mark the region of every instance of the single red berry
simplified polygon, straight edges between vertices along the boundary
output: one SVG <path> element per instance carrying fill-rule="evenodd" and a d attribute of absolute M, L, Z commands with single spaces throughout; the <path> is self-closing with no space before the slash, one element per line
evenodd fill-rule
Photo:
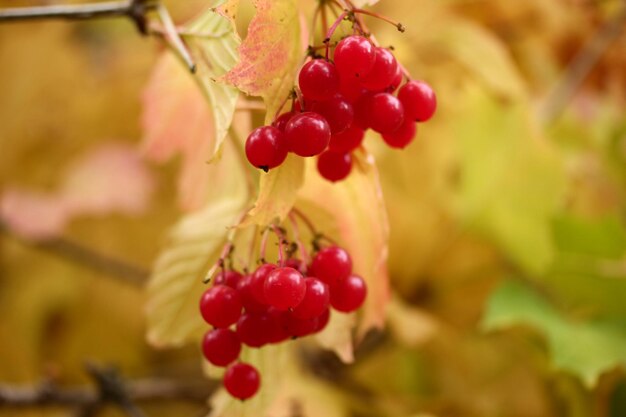
<path fill-rule="evenodd" d="M 279 117 L 277 117 L 272 124 L 272 125 L 281 131 L 285 132 L 284 131 L 287 123 L 296 113 L 292 111 L 281 114 Z"/>
<path fill-rule="evenodd" d="M 262 126 L 252 131 L 248 137 L 245 144 L 245 151 L 248 161 L 254 166 L 267 172 L 270 169 L 279 166 L 286 158 L 288 151 L 285 136 L 278 128 L 271 126 Z"/>
<path fill-rule="evenodd" d="M 352 273 L 352 261 L 347 251 L 337 246 L 330 246 L 321 249 L 313 259 L 309 273 L 332 287 L 336 283 L 347 278 Z"/>
<path fill-rule="evenodd" d="M 264 305 L 269 305 L 264 291 L 265 282 L 270 273 L 278 267 L 273 264 L 267 263 L 259 266 L 252 275 L 251 285 L 252 289 L 252 293 L 258 302 Z"/>
<path fill-rule="evenodd" d="M 220 271 L 218 275 L 216 276 L 215 281 L 215 285 L 225 285 L 232 288 L 236 288 L 238 283 L 242 276 L 239 272 L 232 270 L 227 270 L 225 271 Z"/>
<path fill-rule="evenodd" d="M 318 156 L 317 167 L 318 171 L 322 177 L 332 182 L 336 182 L 345 179 L 351 171 L 352 167 L 352 156 L 348 153 L 344 153 L 331 151 L 327 151 Z"/>
<path fill-rule="evenodd" d="M 373 95 L 370 91 L 360 96 L 361 97 L 354 103 L 354 114 L 353 125 L 365 131 L 371 127 L 371 115 L 373 111 L 372 108 L 371 102 Z"/>
<path fill-rule="evenodd" d="M 286 311 L 280 310 L 273 307 L 270 307 L 267 312 L 268 316 L 270 317 L 270 321 L 269 328 L 267 336 L 268 342 L 274 344 L 282 342 L 288 339 L 290 336 L 286 329 L 285 319 Z"/>
<path fill-rule="evenodd" d="M 305 281 L 301 273 L 294 269 L 286 267 L 276 269 L 270 273 L 265 282 L 265 295 L 270 305 L 280 310 L 285 310 L 296 307 L 303 299 L 306 289 Z"/>
<path fill-rule="evenodd" d="M 334 59 L 336 67 L 339 73 L 346 76 L 357 77 L 362 77 L 369 73 L 373 68 L 376 58 L 375 48 L 371 42 L 366 38 L 361 36 L 349 36 L 339 42 L 334 51 Z"/>
<path fill-rule="evenodd" d="M 411 80 L 401 87 L 398 93 L 398 99 L 402 102 L 407 117 L 415 121 L 422 122 L 429 120 L 435 112 L 437 105 L 436 95 L 430 86 L 426 82 L 415 80 Z"/>
<path fill-rule="evenodd" d="M 325 118 L 329 125 L 332 135 L 345 131 L 352 123 L 354 116 L 353 106 L 344 98 L 339 93 L 328 100 L 317 102 L 312 106 L 312 110 Z"/>
<path fill-rule="evenodd" d="M 295 307 L 292 312 L 293 316 L 300 319 L 310 319 L 320 316 L 329 306 L 330 295 L 328 287 L 326 284 L 316 278 L 308 277 L 305 280 L 306 291 L 302 302 Z"/>
<path fill-rule="evenodd" d="M 268 306 L 259 302 L 255 296 L 253 290 L 253 280 L 251 274 L 245 276 L 237 283 L 237 291 L 240 295 L 241 301 L 246 312 L 262 312 L 267 310 Z"/>
<path fill-rule="evenodd" d="M 312 112 L 304 112 L 293 117 L 286 125 L 285 132 L 289 150 L 300 156 L 306 157 L 318 155 L 325 150 L 329 143 L 331 134 L 330 127 L 325 119 L 319 114 Z"/>
<path fill-rule="evenodd" d="M 269 335 L 268 331 L 272 325 L 271 319 L 267 312 L 262 312 L 260 313 L 246 313 L 241 316 L 237 322 L 236 331 L 238 337 L 242 344 L 252 347 L 261 347 L 269 342 Z"/>
<path fill-rule="evenodd" d="M 218 366 L 226 366 L 237 359 L 241 350 L 241 344 L 236 334 L 232 331 L 228 329 L 214 329 L 205 333 L 202 343 L 202 350 L 205 358 L 212 364 Z"/>
<path fill-rule="evenodd" d="M 379 93 L 371 96 L 367 104 L 367 111 L 369 116 L 370 126 L 373 130 L 379 133 L 387 133 L 392 132 L 399 128 L 404 120 L 404 109 L 402 103 L 394 96 L 388 93 Z"/>
<path fill-rule="evenodd" d="M 358 78 L 342 76 L 340 78 L 340 84 L 339 93 L 352 103 L 354 103 L 364 94 L 368 92 L 368 91 L 361 83 Z"/>
<path fill-rule="evenodd" d="M 318 317 L 311 318 L 307 319 L 301 319 L 296 317 L 288 311 L 285 315 L 285 328 L 290 337 L 295 338 L 300 337 L 304 337 L 314 333 L 319 326 L 319 321 Z"/>
<path fill-rule="evenodd" d="M 350 275 L 347 279 L 341 280 L 333 285 L 330 290 L 330 303 L 337 311 L 349 313 L 356 310 L 362 305 L 366 297 L 367 291 L 366 285 L 363 279 L 356 275 Z"/>
<path fill-rule="evenodd" d="M 399 87 L 402 82 L 403 76 L 402 67 L 399 65 L 397 65 L 397 70 L 395 75 L 391 83 L 385 91 L 386 92 L 392 93 L 393 92 Z"/>
<path fill-rule="evenodd" d="M 364 130 L 353 124 L 344 131 L 340 133 L 332 135 L 330 140 L 328 149 L 334 152 L 347 153 L 354 150 L 360 146 L 364 138 Z"/>
<path fill-rule="evenodd" d="M 371 70 L 362 80 L 362 85 L 369 90 L 375 92 L 383 91 L 392 84 L 396 75 L 398 63 L 392 53 L 386 49 L 378 47 L 375 51 L 376 56 L 374 65 Z"/>
<path fill-rule="evenodd" d="M 401 125 L 399 128 L 394 131 L 389 133 L 385 133 L 382 135 L 383 139 L 390 147 L 395 148 L 403 148 L 412 142 L 416 135 L 417 130 L 417 126 L 416 122 L 412 120 L 407 118 Z"/>
<path fill-rule="evenodd" d="M 318 321 L 317 326 L 315 330 L 315 333 L 319 333 L 319 332 L 323 331 L 328 324 L 330 320 L 330 314 L 331 316 L 330 308 L 327 308 L 317 319 Z"/>
<path fill-rule="evenodd" d="M 217 285 L 205 291 L 200 300 L 200 307 L 201 315 L 208 324 L 218 328 L 224 328 L 229 326 L 236 322 L 241 315 L 242 309 L 242 303 L 238 292 L 232 288 L 222 285 Z"/>
<path fill-rule="evenodd" d="M 285 261 L 284 267 L 289 267 L 295 269 L 301 273 L 301 274 L 306 275 L 307 267 L 306 263 L 303 260 L 295 258 L 290 258 Z"/>
<path fill-rule="evenodd" d="M 235 363 L 228 368 L 224 376 L 223 382 L 226 389 L 232 396 L 241 400 L 245 400 L 255 395 L 259 388 L 261 379 L 259 373 L 254 366 L 244 363 Z"/>
<path fill-rule="evenodd" d="M 338 92 L 339 86 L 339 75 L 334 65 L 329 61 L 322 59 L 314 59 L 303 66 L 299 74 L 299 87 L 305 97 L 312 100 L 325 100 L 331 97 Z"/>

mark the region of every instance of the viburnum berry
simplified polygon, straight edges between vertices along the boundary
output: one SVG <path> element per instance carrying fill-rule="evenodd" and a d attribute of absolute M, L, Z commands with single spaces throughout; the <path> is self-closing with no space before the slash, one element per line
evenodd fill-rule
<path fill-rule="evenodd" d="M 239 272 L 232 270 L 225 270 L 227 271 L 222 271 L 216 276 L 215 281 L 215 285 L 225 285 L 232 288 L 236 288 L 238 283 L 242 276 Z"/>
<path fill-rule="evenodd" d="M 436 95 L 430 86 L 426 82 L 415 80 L 411 80 L 401 87 L 398 93 L 398 98 L 403 104 L 406 116 L 414 121 L 423 122 L 429 120 L 435 112 L 437 105 Z"/>
<path fill-rule="evenodd" d="M 265 312 L 261 312 L 259 313 L 244 313 L 239 319 L 237 323 L 236 330 L 237 335 L 242 344 L 252 347 L 261 347 L 269 342 L 269 331 L 273 323 L 271 322 L 272 318 Z"/>
<path fill-rule="evenodd" d="M 202 341 L 202 349 L 204 357 L 212 364 L 218 366 L 226 366 L 237 359 L 241 350 L 241 343 L 235 333 L 228 329 L 214 329 L 207 332 L 206 333 Z"/>
<path fill-rule="evenodd" d="M 329 99 L 324 101 L 314 103 L 311 110 L 317 113 L 324 117 L 329 125 L 332 135 L 340 133 L 346 130 L 352 123 L 354 116 L 353 106 L 342 96 L 338 94 Z"/>
<path fill-rule="evenodd" d="M 293 309 L 292 314 L 295 317 L 301 319 L 310 319 L 320 316 L 329 306 L 330 295 L 328 287 L 326 284 L 316 278 L 308 277 L 304 279 L 306 288 L 303 300 Z"/>
<path fill-rule="evenodd" d="M 349 36 L 338 43 L 334 52 L 334 61 L 338 72 L 342 75 L 352 77 L 363 77 L 371 71 L 374 65 L 376 58 L 375 48 L 371 42 L 366 38 L 361 36 Z"/>
<path fill-rule="evenodd" d="M 261 379 L 259 373 L 256 368 L 246 363 L 240 362 L 242 363 L 236 363 L 227 368 L 223 381 L 225 388 L 232 396 L 241 400 L 245 400 L 255 395 L 259 388 Z"/>
<path fill-rule="evenodd" d="M 307 270 L 307 266 L 305 262 L 303 260 L 295 258 L 290 258 L 285 261 L 284 267 L 289 267 L 295 269 L 301 273 L 301 274 L 306 275 Z"/>
<path fill-rule="evenodd" d="M 274 343 L 274 344 L 282 342 L 289 338 L 290 336 L 286 329 L 285 320 L 285 315 L 288 312 L 281 310 L 279 310 L 273 307 L 271 307 L 266 311 L 270 319 L 268 332 L 267 333 L 267 339 L 269 343 Z"/>
<path fill-rule="evenodd" d="M 390 147 L 395 148 L 403 148 L 412 142 L 416 135 L 417 130 L 417 126 L 416 122 L 412 120 L 407 118 L 401 125 L 399 128 L 394 131 L 389 133 L 385 133 L 382 135 L 383 139 Z"/>
<path fill-rule="evenodd" d="M 404 107 L 398 98 L 388 93 L 379 93 L 370 97 L 367 106 L 367 110 L 371 128 L 378 133 L 387 133 L 392 132 L 399 128 L 404 120 Z"/>
<path fill-rule="evenodd" d="M 317 166 L 318 171 L 322 177 L 332 182 L 340 181 L 348 176 L 352 168 L 352 158 L 350 154 L 346 153 L 330 151 L 326 151 L 318 157 Z"/>
<path fill-rule="evenodd" d="M 318 317 L 303 319 L 296 317 L 288 311 L 285 315 L 285 327 L 286 331 L 292 338 L 303 337 L 315 333 L 319 326 L 319 321 Z"/>
<path fill-rule="evenodd" d="M 242 303 L 238 292 L 234 289 L 224 285 L 216 285 L 205 291 L 200 300 L 200 307 L 201 315 L 208 324 L 218 328 L 225 328 L 235 323 L 241 315 L 242 309 Z"/>
<path fill-rule="evenodd" d="M 272 126 L 273 126 L 280 130 L 284 132 L 287 123 L 296 113 L 291 111 L 282 114 L 276 118 L 272 124 Z"/>
<path fill-rule="evenodd" d="M 264 288 L 266 279 L 272 271 L 278 268 L 275 264 L 266 263 L 258 267 L 252 275 L 251 285 L 252 293 L 258 302 L 267 306 L 268 302 L 265 294 L 265 290 Z"/>
<path fill-rule="evenodd" d="M 343 249 L 337 246 L 328 246 L 320 250 L 313 259 L 309 273 L 332 287 L 336 283 L 347 278 L 352 273 L 352 261 L 349 254 Z"/>
<path fill-rule="evenodd" d="M 364 94 L 368 91 L 361 83 L 357 78 L 352 77 L 340 76 L 340 86 L 339 91 L 342 96 L 352 103 L 354 103 Z"/>
<path fill-rule="evenodd" d="M 396 73 L 391 83 L 387 89 L 384 91 L 391 93 L 395 91 L 400 85 L 402 83 L 403 75 L 402 68 L 399 64 L 397 67 Z"/>
<path fill-rule="evenodd" d="M 245 151 L 248 161 L 254 166 L 267 172 L 270 169 L 279 166 L 286 158 L 288 151 L 286 139 L 282 131 L 275 127 L 271 126 L 262 126 L 252 131 L 248 137 L 245 144 Z"/>
<path fill-rule="evenodd" d="M 267 310 L 268 306 L 259 302 L 254 294 L 253 287 L 253 282 L 252 275 L 248 274 L 241 278 L 237 285 L 237 292 L 239 293 L 242 304 L 246 312 L 262 312 Z"/>
<path fill-rule="evenodd" d="M 325 327 L 326 327 L 330 320 L 330 314 L 331 316 L 330 308 L 327 308 L 321 315 L 317 317 L 317 326 L 315 330 L 315 334 L 316 333 L 323 331 Z"/>
<path fill-rule="evenodd" d="M 366 297 L 367 291 L 366 285 L 363 279 L 356 275 L 351 275 L 347 278 L 337 282 L 330 288 L 330 302 L 333 308 L 341 312 L 346 312 L 346 313 L 354 311 L 362 305 Z"/>
<path fill-rule="evenodd" d="M 364 130 L 353 124 L 341 133 L 331 135 L 331 137 L 328 148 L 329 151 L 345 153 L 351 152 L 360 146 L 364 138 Z"/>
<path fill-rule="evenodd" d="M 296 307 L 303 300 L 306 289 L 305 281 L 301 273 L 294 269 L 286 267 L 276 269 L 270 273 L 265 282 L 265 296 L 269 304 L 279 310 L 285 310 Z"/>
<path fill-rule="evenodd" d="M 316 101 L 320 101 L 328 99 L 338 92 L 339 88 L 339 76 L 336 68 L 332 63 L 324 59 L 314 59 L 303 66 L 300 71 L 298 80 L 300 89 L 305 98 Z"/>
<path fill-rule="evenodd" d="M 330 127 L 325 119 L 319 114 L 312 112 L 304 112 L 293 117 L 287 124 L 285 128 L 285 134 L 289 150 L 300 156 L 307 157 L 318 155 L 325 150 L 329 143 L 331 134 Z"/>
<path fill-rule="evenodd" d="M 397 72 L 398 63 L 393 55 L 389 50 L 379 47 L 375 48 L 375 61 L 372 68 L 362 80 L 362 85 L 370 91 L 377 92 L 387 89 L 393 82 Z"/>

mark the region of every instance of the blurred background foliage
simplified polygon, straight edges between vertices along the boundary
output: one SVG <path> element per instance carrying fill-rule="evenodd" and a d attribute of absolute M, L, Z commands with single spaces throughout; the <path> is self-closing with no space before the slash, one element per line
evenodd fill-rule
<path fill-rule="evenodd" d="M 416 78 L 426 79 L 437 91 L 440 104 L 437 116 L 420 130 L 417 140 L 403 152 L 388 150 L 372 137 L 366 143 L 379 164 L 391 231 L 389 270 L 396 299 L 389 310 L 389 331 L 366 339 L 353 366 L 342 366 L 331 356 L 310 371 L 336 391 L 343 415 L 509 417 L 578 416 L 619 417 L 626 415 L 626 213 L 626 4 L 620 0 L 532 0 L 521 2 L 498 0 L 383 0 L 373 8 L 406 24 L 406 34 L 372 19 L 371 26 L 382 45 L 393 45 L 397 56 Z M 56 190 L 71 162 L 94 147 L 111 142 L 140 146 L 141 95 L 163 45 L 153 38 L 141 38 L 127 20 L 111 20 L 74 23 L 52 22 L 2 24 L 0 28 L 0 189 L 18 186 L 43 191 Z M 0 236 L 0 382 L 31 385 L 51 377 L 63 385 L 86 384 L 85 360 L 116 364 L 128 378 L 162 376 L 188 380 L 202 379 L 197 347 L 157 352 L 145 342 L 144 293 L 141 287 L 80 265 L 6 231 Z M 149 166 L 156 184 L 149 204 L 141 213 L 83 216 L 70 221 L 63 238 L 148 270 L 160 249 L 168 227 L 177 219 L 176 162 Z M 181 402 L 144 406 L 148 415 L 202 415 L 205 405 Z M 184 21 L 207 4 L 204 0 L 164 1 L 177 21 Z M 591 66 L 580 86 L 566 77 L 580 51 Z M 19 411 L 23 415 L 68 415 L 65 409 Z M 0 7 L 31 6 L 42 2 L 19 0 L 0 0 Z M 254 12 L 248 2 L 242 2 L 241 31 Z M 0 408 L 0 415 L 17 415 L 15 410 Z"/>

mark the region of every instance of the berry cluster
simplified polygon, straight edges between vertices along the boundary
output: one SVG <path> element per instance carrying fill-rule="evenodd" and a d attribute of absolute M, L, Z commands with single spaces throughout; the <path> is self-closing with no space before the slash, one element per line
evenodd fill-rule
<path fill-rule="evenodd" d="M 338 43 L 334 51 L 334 62 L 325 58 L 317 58 L 308 62 L 301 68 L 298 79 L 300 95 L 290 111 L 279 115 L 271 126 L 263 126 L 256 129 L 247 138 L 245 149 L 248 160 L 253 165 L 266 171 L 280 165 L 290 152 L 303 157 L 318 156 L 317 167 L 320 174 L 329 181 L 339 181 L 348 176 L 352 168 L 352 152 L 361 145 L 366 129 L 371 129 L 381 134 L 384 141 L 393 148 L 405 148 L 416 136 L 416 122 L 424 122 L 432 117 L 436 108 L 436 97 L 430 86 L 422 81 L 410 80 L 401 85 L 404 77 L 403 70 L 390 50 L 375 46 L 367 37 L 354 35 L 345 38 Z"/>
<path fill-rule="evenodd" d="M 224 386 L 232 396 L 242 400 L 249 398 L 257 392 L 260 384 L 260 373 L 251 365 L 236 361 L 240 355 L 242 344 L 254 348 L 259 348 L 267 344 L 274 344 L 320 332 L 328 324 L 331 307 L 340 312 L 353 312 L 362 305 L 366 296 L 366 285 L 362 278 L 352 273 L 352 260 L 345 250 L 336 246 L 328 246 L 318 251 L 309 265 L 297 258 L 290 258 L 278 265 L 267 263 L 261 265 L 252 273 L 244 275 L 234 270 L 224 270 L 216 277 L 214 285 L 203 293 L 200 302 L 200 311 L 204 320 L 214 328 L 206 333 L 202 342 L 202 350 L 205 358 L 214 365 L 228 367 L 224 376 Z"/>

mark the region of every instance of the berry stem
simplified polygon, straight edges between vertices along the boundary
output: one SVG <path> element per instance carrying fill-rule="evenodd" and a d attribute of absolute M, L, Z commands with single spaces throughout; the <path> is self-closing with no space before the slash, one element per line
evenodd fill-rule
<path fill-rule="evenodd" d="M 326 10 L 326 5 L 324 4 L 323 3 L 320 7 L 321 11 L 322 21 L 322 25 L 323 33 L 327 33 L 328 31 L 328 22 Z M 328 58 L 328 52 L 326 58 L 327 60 Z"/>
<path fill-rule="evenodd" d="M 297 243 L 303 259 L 308 266 L 310 263 L 310 258 L 307 250 L 305 245 L 304 245 L 300 235 L 299 228 L 297 221 L 293 212 L 289 214 L 289 219 L 291 223 L 293 232 L 294 239 Z"/>
<path fill-rule="evenodd" d="M 261 263 L 265 263 L 266 262 L 265 257 L 269 235 L 270 230 L 269 226 L 263 230 L 263 232 L 261 240 L 259 254 Z"/>
<path fill-rule="evenodd" d="M 319 234 L 317 230 L 309 218 L 301 211 L 295 207 L 293 207 L 291 211 L 294 215 L 300 218 L 305 224 L 310 231 L 313 236 L 319 235 Z"/>
<path fill-rule="evenodd" d="M 406 30 L 405 26 L 400 23 L 393 20 L 387 17 L 374 12 L 367 11 L 362 9 L 355 8 L 350 11 L 355 14 L 362 14 L 374 17 L 384 21 L 396 27 L 398 31 L 403 32 Z"/>
<path fill-rule="evenodd" d="M 276 225 L 272 225 L 272 229 L 275 234 L 276 234 L 278 241 L 278 245 L 279 255 L 278 264 L 280 267 L 284 266 L 285 260 L 284 250 L 283 245 L 287 242 L 284 235 L 282 230 Z"/>
<path fill-rule="evenodd" d="M 253 265 L 254 255 L 257 244 L 257 238 L 259 227 L 255 225 L 252 236 L 250 243 L 248 258 L 246 264 L 249 271 L 253 269 Z"/>
<path fill-rule="evenodd" d="M 341 13 L 331 27 L 325 31 L 326 35 L 324 42 L 326 45 L 326 49 L 325 56 L 326 60 L 329 60 L 330 41 L 334 33 L 339 25 L 346 17 L 350 12 L 346 10 Z"/>
<path fill-rule="evenodd" d="M 210 268 L 202 282 L 206 284 L 210 282 L 216 271 L 220 268 L 224 271 L 225 260 L 232 252 L 234 249 L 234 245 L 232 241 L 232 237 L 229 233 L 229 237 L 227 243 L 225 244 L 219 257 L 215 264 Z"/>

